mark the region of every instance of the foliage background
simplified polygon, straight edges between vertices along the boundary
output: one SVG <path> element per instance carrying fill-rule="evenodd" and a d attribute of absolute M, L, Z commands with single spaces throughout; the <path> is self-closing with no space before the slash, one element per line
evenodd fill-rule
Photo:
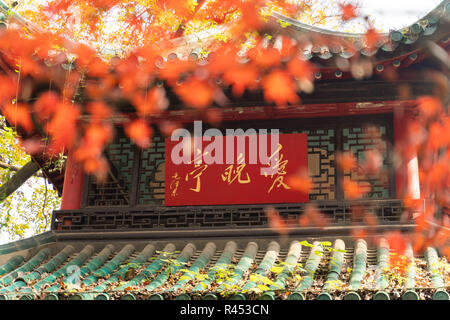
<path fill-rule="evenodd" d="M 48 182 L 44 178 L 33 176 L 16 191 L 0 204 L 0 243 L 3 243 L 24 238 L 50 230 L 51 215 L 53 210 L 59 209 L 60 205 L 60 198 L 57 193 Z M 11 128 L 6 126 L 4 117 L 0 117 L 0 161 L 16 167 L 21 167 L 32 159 L 22 148 L 17 138 L 17 133 Z M 15 171 L 10 169 L 0 168 L 0 184 L 4 183 L 14 175 Z"/>

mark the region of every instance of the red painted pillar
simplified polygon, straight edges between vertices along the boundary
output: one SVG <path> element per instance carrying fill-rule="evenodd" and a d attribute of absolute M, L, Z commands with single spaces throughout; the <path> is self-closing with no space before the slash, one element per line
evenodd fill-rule
<path fill-rule="evenodd" d="M 66 164 L 62 197 L 61 210 L 69 210 L 80 209 L 84 177 L 83 169 L 81 163 L 77 162 L 75 159 L 73 151 L 69 151 Z"/>
<path fill-rule="evenodd" d="M 420 199 L 420 190 L 419 171 L 417 154 L 413 154 L 407 150 L 407 130 L 409 122 L 412 120 L 412 115 L 403 107 L 398 107 L 394 109 L 394 147 L 396 154 L 401 155 L 398 159 L 399 160 L 396 164 L 396 198 L 402 198 L 407 197 L 411 199 Z"/>

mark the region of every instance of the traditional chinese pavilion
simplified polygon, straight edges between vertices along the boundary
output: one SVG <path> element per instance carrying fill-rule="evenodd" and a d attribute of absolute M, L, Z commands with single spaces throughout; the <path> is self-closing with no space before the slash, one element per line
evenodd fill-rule
<path fill-rule="evenodd" d="M 448 299 L 449 275 L 436 267 L 442 253 L 431 247 L 411 265 L 400 289 L 392 287 L 392 282 L 381 272 L 387 265 L 389 247 L 386 241 L 380 241 L 379 247 L 373 247 L 362 239 L 356 241 L 351 235 L 363 226 L 352 220 L 352 206 L 363 206 L 375 214 L 380 222 L 368 231 L 378 234 L 390 230 L 408 231 L 414 229 L 413 212 L 406 216 L 402 199 L 406 196 L 426 202 L 421 196 L 419 178 L 419 162 L 414 154 L 402 165 L 395 165 L 392 155 L 395 149 L 404 143 L 407 120 L 416 117 L 416 97 L 433 93 L 436 85 L 429 75 L 431 71 L 447 68 L 432 52 L 448 51 L 450 40 L 450 2 L 444 0 L 435 10 L 408 27 L 385 34 L 382 43 L 370 51 L 363 43 L 363 35 L 335 32 L 306 25 L 276 13 L 269 24 L 284 21 L 285 27 L 274 27 L 273 39 L 282 34 L 303 35 L 323 40 L 324 45 L 312 45 L 304 51 L 304 58 L 317 65 L 313 93 L 299 93 L 301 104 L 279 108 L 264 101 L 262 92 L 246 92 L 238 100 L 225 88 L 229 103 L 220 109 L 223 121 L 217 128 L 204 122 L 199 135 L 195 135 L 196 112 L 183 108 L 174 95 L 170 95 L 170 106 L 164 117 L 182 122 L 193 137 L 213 135 L 220 135 L 226 151 L 226 129 L 279 131 L 278 169 L 275 174 L 260 174 L 258 165 L 226 164 L 196 164 L 195 159 L 176 167 L 171 156 L 177 143 L 157 132 L 149 149 L 141 149 L 134 145 L 119 126 L 113 142 L 107 147 L 106 154 L 110 167 L 107 182 L 100 184 L 87 175 L 69 152 L 64 174 L 44 173 L 62 195 L 61 209 L 53 213 L 51 231 L 34 237 L 0 246 L 0 299 L 308 299 Z M 384 176 L 377 177 L 356 174 L 337 166 L 336 152 L 352 152 L 362 162 L 365 151 L 372 149 L 381 151 Z M 269 225 L 266 209 L 269 204 L 286 221 L 297 221 L 311 202 L 331 221 L 327 226 L 291 224 L 283 237 Z M 305 169 L 315 186 L 306 194 L 291 189 L 282 172 L 292 173 Z M 362 200 L 348 200 L 340 181 L 350 179 L 372 186 Z M 169 59 L 180 58 L 188 52 L 191 59 L 196 59 L 196 40 L 186 37 L 179 40 L 180 50 L 170 53 Z M 343 40 L 358 44 L 359 52 L 348 52 L 341 44 Z M 81 287 L 74 292 L 67 289 L 76 274 L 81 280 Z M 230 267 L 234 270 L 226 280 L 219 282 L 220 271 Z M 348 59 L 359 54 L 359 63 L 347 69 Z M 416 274 L 423 274 L 428 284 L 420 283 Z M 310 273 L 298 271 L 297 262 Z M 409 94 L 404 96 L 402 88 L 408 88 Z M 410 246 L 405 255 L 413 256 Z"/>

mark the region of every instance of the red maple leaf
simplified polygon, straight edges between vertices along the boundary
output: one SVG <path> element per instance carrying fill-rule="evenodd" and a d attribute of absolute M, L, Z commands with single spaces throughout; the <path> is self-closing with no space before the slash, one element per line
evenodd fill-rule
<path fill-rule="evenodd" d="M 85 132 L 82 143 L 81 147 L 76 151 L 75 155 L 79 161 L 83 161 L 90 158 L 100 158 L 104 145 L 111 140 L 112 136 L 112 128 L 110 124 L 103 124 L 93 123 L 88 126 Z"/>
<path fill-rule="evenodd" d="M 386 234 L 386 240 L 388 241 L 390 249 L 398 254 L 404 254 L 406 247 L 407 244 L 405 238 L 401 233 L 400 231 L 395 231 Z"/>
<path fill-rule="evenodd" d="M 49 154 L 55 155 L 60 153 L 64 149 L 70 149 L 74 142 L 77 132 L 77 122 L 79 118 L 80 114 L 78 106 L 70 104 L 59 103 L 58 105 L 56 113 L 54 114 L 46 128 L 51 137 L 51 143 L 49 147 Z"/>
<path fill-rule="evenodd" d="M 176 92 L 186 105 L 196 108 L 202 109 L 210 106 L 213 100 L 214 94 L 214 87 L 205 80 L 201 80 L 195 77 L 192 77 L 187 80 L 174 88 Z"/>
<path fill-rule="evenodd" d="M 354 156 L 351 152 L 345 152 L 343 153 L 338 153 L 336 158 L 338 166 L 342 168 L 342 170 L 346 171 L 351 170 L 355 168 L 357 164 L 356 160 Z"/>
<path fill-rule="evenodd" d="M 133 98 L 133 104 L 136 108 L 140 116 L 144 117 L 153 113 L 158 113 L 164 110 L 168 107 L 169 103 L 165 95 L 165 92 L 163 88 L 155 87 L 146 92 L 144 95 L 140 94 L 136 94 Z"/>
<path fill-rule="evenodd" d="M 232 86 L 232 91 L 234 95 L 240 97 L 244 92 L 246 88 L 252 89 L 256 88 L 256 79 L 258 76 L 258 72 L 255 66 L 249 65 L 240 65 L 226 71 L 223 77 L 225 83 Z"/>
<path fill-rule="evenodd" d="M 289 233 L 289 230 L 285 221 L 280 216 L 278 212 L 275 208 L 271 207 L 265 210 L 265 211 L 268 221 L 269 226 L 280 234 L 285 235 Z"/>
<path fill-rule="evenodd" d="M 369 50 L 372 50 L 376 48 L 379 43 L 381 39 L 381 35 L 375 29 L 371 28 L 369 29 L 368 29 L 364 36 L 365 43 Z"/>
<path fill-rule="evenodd" d="M 238 65 L 237 58 L 238 49 L 232 44 L 220 44 L 220 47 L 208 56 L 208 63 L 205 68 L 213 75 L 218 75 L 227 71 L 233 68 Z"/>
<path fill-rule="evenodd" d="M 42 120 L 48 119 L 49 117 L 55 113 L 61 100 L 59 96 L 54 92 L 52 91 L 48 91 L 40 95 L 34 104 L 34 110 L 38 117 Z"/>
<path fill-rule="evenodd" d="M 299 58 L 292 58 L 287 64 L 287 69 L 290 74 L 300 81 L 307 82 L 312 82 L 314 78 L 314 74 L 316 71 L 316 69 L 314 65 L 307 61 L 305 61 Z"/>
<path fill-rule="evenodd" d="M 146 148 L 150 147 L 153 130 L 149 127 L 145 121 L 141 119 L 138 119 L 133 121 L 125 126 L 125 132 L 135 144 L 142 148 Z"/>
<path fill-rule="evenodd" d="M 367 191 L 361 186 L 356 182 L 348 179 L 344 179 L 342 184 L 344 191 L 345 197 L 351 200 L 357 199 L 362 197 Z"/>
<path fill-rule="evenodd" d="M 248 55 L 253 61 L 257 66 L 264 68 L 277 67 L 281 62 L 281 56 L 279 51 L 275 48 L 271 47 L 263 48 L 262 45 L 259 45 L 249 50 Z"/>
<path fill-rule="evenodd" d="M 296 87 L 294 82 L 292 78 L 286 71 L 278 70 L 274 70 L 268 75 L 263 79 L 262 84 L 264 91 L 264 95 L 265 99 L 269 102 L 275 102 L 279 106 L 284 106 L 288 104 L 288 103 L 295 104 L 300 102 L 300 99 L 296 92 Z"/>
<path fill-rule="evenodd" d="M 91 122 L 93 123 L 100 122 L 104 120 L 108 120 L 111 116 L 112 112 L 108 106 L 104 103 L 100 101 L 95 101 L 97 102 L 92 102 L 88 104 L 86 108 L 87 110 L 92 116 Z"/>
<path fill-rule="evenodd" d="M 20 87 L 17 85 L 17 81 L 16 81 L 10 77 L 8 77 L 0 75 L 1 90 L 0 91 L 0 104 L 1 104 L 5 101 L 9 101 L 13 99 L 16 95 L 16 92 L 20 91 Z"/>
<path fill-rule="evenodd" d="M 292 189 L 299 191 L 303 193 L 309 193 L 309 192 L 313 187 L 313 183 L 311 179 L 308 174 L 307 170 L 303 170 L 294 175 L 288 176 L 287 183 Z"/>
<path fill-rule="evenodd" d="M 434 116 L 439 113 L 443 109 L 441 101 L 438 98 L 430 96 L 425 96 L 417 99 L 418 107 L 419 110 L 422 115 L 425 119 L 428 119 Z"/>
<path fill-rule="evenodd" d="M 28 132 L 32 131 L 34 126 L 30 115 L 30 111 L 28 106 L 24 104 L 18 103 L 14 104 L 8 103 L 3 108 L 2 112 L 8 121 L 12 126 L 20 126 Z"/>
<path fill-rule="evenodd" d="M 347 21 L 355 18 L 358 16 L 356 12 L 356 8 L 354 5 L 350 4 L 344 4 L 340 3 L 339 5 L 341 12 L 341 18 L 343 21 Z"/>

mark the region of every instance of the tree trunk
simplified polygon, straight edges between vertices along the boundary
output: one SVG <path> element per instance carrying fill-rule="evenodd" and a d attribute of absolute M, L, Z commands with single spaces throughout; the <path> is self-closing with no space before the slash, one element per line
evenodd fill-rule
<path fill-rule="evenodd" d="M 15 191 L 26 181 L 37 172 L 41 168 L 32 160 L 26 164 L 19 170 L 17 172 L 13 177 L 3 184 L 0 188 L 0 203 L 4 200 Z"/>

